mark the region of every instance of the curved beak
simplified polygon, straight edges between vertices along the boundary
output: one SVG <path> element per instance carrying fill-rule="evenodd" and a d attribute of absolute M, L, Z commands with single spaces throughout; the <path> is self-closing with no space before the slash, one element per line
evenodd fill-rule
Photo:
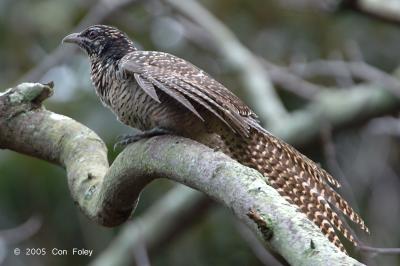
<path fill-rule="evenodd" d="M 63 38 L 62 42 L 63 44 L 66 43 L 72 43 L 79 44 L 82 38 L 80 37 L 79 33 L 73 33 L 71 34 L 70 34 Z"/>

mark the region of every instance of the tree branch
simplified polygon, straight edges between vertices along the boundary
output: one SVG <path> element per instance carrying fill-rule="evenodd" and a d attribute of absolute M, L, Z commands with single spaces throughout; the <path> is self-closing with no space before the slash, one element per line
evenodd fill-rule
<path fill-rule="evenodd" d="M 135 250 L 138 246 L 143 245 L 151 252 L 170 237 L 171 233 L 186 227 L 182 223 L 187 222 L 188 218 L 198 219 L 207 209 L 206 207 L 210 205 L 211 201 L 198 192 L 184 186 L 178 185 L 170 191 L 154 204 L 143 214 L 124 226 L 124 227 L 105 250 L 91 262 L 90 266 L 125 265 L 130 265 L 132 261 L 132 250 Z"/>
<path fill-rule="evenodd" d="M 349 8 L 360 13 L 371 17 L 376 19 L 395 24 L 400 24 L 400 1 L 391 1 L 369 0 L 342 0 L 342 6 L 345 8 Z"/>
<path fill-rule="evenodd" d="M 270 129 L 271 131 L 293 145 L 297 145 L 306 142 L 319 134 L 324 125 L 329 124 L 335 128 L 367 119 L 371 117 L 377 116 L 400 109 L 400 99 L 396 97 L 385 89 L 369 85 L 361 85 L 345 90 L 325 90 L 320 92 L 314 101 L 309 104 L 303 109 L 292 113 L 291 115 L 281 119 L 280 123 L 275 124 Z"/>
<path fill-rule="evenodd" d="M 163 0 L 170 5 L 205 29 L 206 29 L 214 43 L 219 49 L 220 54 L 228 61 L 230 65 L 236 68 L 241 76 L 243 84 L 246 89 L 246 96 L 248 96 L 255 112 L 259 114 L 264 126 L 274 122 L 282 116 L 286 116 L 286 110 L 275 91 L 267 73 L 258 58 L 247 48 L 242 44 L 230 30 L 206 9 L 195 0 L 187 0 L 183 1 L 177 0 Z"/>
<path fill-rule="evenodd" d="M 400 2 L 398 1 L 365 0 L 279 0 L 280 3 L 285 6 L 289 6 L 294 8 L 307 9 L 314 9 L 319 11 L 332 12 L 350 9 L 367 16 L 386 22 L 396 24 L 400 24 Z"/>
<path fill-rule="evenodd" d="M 49 161 L 64 167 L 67 173 L 69 187 L 74 200 L 88 218 L 104 226 L 116 226 L 126 221 L 134 210 L 141 190 L 155 178 L 167 178 L 186 185 L 203 192 L 230 209 L 258 235 L 292 265 L 319 265 L 327 261 L 333 264 L 350 265 L 361 265 L 360 263 L 342 253 L 322 235 L 318 228 L 293 206 L 287 203 L 276 191 L 265 182 L 265 178 L 255 170 L 243 166 L 220 152 L 216 152 L 196 142 L 176 136 L 162 136 L 140 141 L 129 146 L 119 155 L 109 168 L 108 164 L 105 145 L 97 135 L 86 127 L 71 119 L 45 110 L 40 103 L 53 92 L 51 86 L 37 83 L 25 83 L 0 94 L 0 148 L 9 149 Z"/>
<path fill-rule="evenodd" d="M 312 62 L 302 63 L 295 63 L 290 66 L 289 71 L 300 77 L 307 78 L 318 76 L 333 76 L 337 78 L 343 77 L 343 75 L 353 77 L 378 86 L 382 86 L 398 97 L 400 97 L 400 80 L 397 78 L 377 68 L 362 61 L 326 60 L 317 60 Z"/>
<path fill-rule="evenodd" d="M 36 216 L 32 216 L 26 221 L 22 224 L 14 228 L 4 230 L 0 230 L 0 264 L 1 266 L 9 252 L 9 246 L 18 244 L 29 239 L 39 231 L 42 225 L 41 217 Z"/>

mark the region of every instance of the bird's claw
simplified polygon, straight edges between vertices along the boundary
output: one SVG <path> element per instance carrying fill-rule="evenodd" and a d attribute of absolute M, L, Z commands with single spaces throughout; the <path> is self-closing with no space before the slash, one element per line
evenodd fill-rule
<path fill-rule="evenodd" d="M 143 138 L 142 135 L 142 133 L 138 133 L 136 134 L 125 134 L 117 137 L 117 141 L 114 145 L 114 151 L 118 149 L 119 148 L 124 148 L 131 143 L 137 142 L 138 141 Z"/>
<path fill-rule="evenodd" d="M 115 150 L 119 148 L 124 148 L 128 145 L 132 143 L 136 142 L 142 139 L 149 138 L 155 136 L 163 135 L 168 134 L 172 134 L 173 132 L 167 129 L 161 128 L 153 128 L 153 129 L 146 131 L 136 133 L 132 134 L 125 134 L 118 137 L 117 136 L 117 141 L 114 145 L 114 150 Z"/>

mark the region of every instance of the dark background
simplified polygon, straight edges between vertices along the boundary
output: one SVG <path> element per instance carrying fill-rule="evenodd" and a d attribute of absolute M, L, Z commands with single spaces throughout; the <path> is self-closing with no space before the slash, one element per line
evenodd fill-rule
<path fill-rule="evenodd" d="M 255 55 L 282 66 L 319 60 L 350 60 L 354 57 L 361 58 L 370 65 L 396 76 L 400 60 L 400 26 L 349 10 L 327 11 L 307 6 L 292 5 L 291 1 L 203 0 L 202 4 L 229 28 Z M 100 104 L 90 83 L 88 58 L 80 51 L 74 51 L 71 46 L 59 47 L 64 36 L 68 34 L 99 4 L 94 1 L 72 1 L 51 0 L 29 1 L 0 0 L 0 91 L 24 81 L 55 81 L 55 95 L 46 102 L 47 109 L 73 118 L 97 132 L 107 143 L 111 161 L 116 155 L 112 147 L 118 135 L 129 132 L 128 128 L 120 124 L 109 111 Z M 0 153 L 0 231 L 16 227 L 35 215 L 41 218 L 41 227 L 33 236 L 15 245 L 0 246 L 0 254 L 6 255 L 3 265 L 84 265 L 94 259 L 82 256 L 16 256 L 12 254 L 14 248 L 46 248 L 48 253 L 54 247 L 62 249 L 83 248 L 93 249 L 94 256 L 99 255 L 121 228 L 109 229 L 96 225 L 81 214 L 70 197 L 64 171 L 48 163 L 3 149 Z M 399 144 L 400 124 L 395 111 L 391 123 L 394 129 L 387 132 L 376 130 L 376 120 L 352 123 L 333 132 L 332 142 L 335 154 L 329 163 L 323 141 L 319 138 L 298 148 L 313 159 L 323 164 L 332 174 L 342 176 L 348 183 L 342 193 L 360 212 L 372 232 L 369 237 L 359 233 L 360 237 L 371 245 L 382 247 L 400 247 L 400 189 Z M 101 23 L 113 25 L 125 31 L 144 49 L 166 51 L 186 59 L 204 69 L 232 90 L 243 96 L 247 90 L 238 79 L 238 74 L 215 50 L 212 43 L 192 23 L 165 3 L 157 1 L 141 1 L 131 3 L 107 15 Z M 195 223 L 190 223 L 155 252 L 150 252 L 150 260 L 153 265 L 262 265 L 240 233 L 240 226 L 229 210 L 213 205 L 194 217 Z M 175 184 L 159 179 L 143 192 L 136 216 L 140 215 Z M 310 79 L 317 85 L 326 86 L 333 90 L 346 90 L 360 81 L 332 75 Z M 373 265 L 400 265 L 398 257 L 355 253 L 351 254 Z M 301 109 L 307 100 L 277 86 L 277 90 L 288 110 Z M 58 48 L 71 55 L 54 64 L 38 68 L 46 60 L 55 60 L 53 51 Z"/>

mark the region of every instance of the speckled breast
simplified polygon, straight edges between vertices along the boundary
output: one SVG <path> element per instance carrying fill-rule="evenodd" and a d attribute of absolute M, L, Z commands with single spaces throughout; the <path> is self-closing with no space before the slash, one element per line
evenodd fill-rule
<path fill-rule="evenodd" d="M 92 73 L 95 71 L 94 75 L 92 74 L 92 81 L 96 89 L 96 92 L 103 104 L 107 107 L 117 116 L 118 120 L 127 125 L 142 130 L 148 130 L 157 127 L 161 127 L 171 129 L 179 133 L 180 129 L 186 126 L 194 126 L 193 123 L 201 122 L 197 118 L 193 119 L 193 115 L 168 96 L 160 91 L 157 92 L 161 103 L 154 101 L 144 90 L 140 88 L 133 76 L 129 76 L 122 72 L 112 66 L 98 66 L 94 65 L 92 68 Z"/>
<path fill-rule="evenodd" d="M 113 66 L 103 65 L 102 66 L 94 64 L 92 67 L 92 82 L 103 105 L 110 109 L 115 114 L 119 121 L 129 126 L 143 130 L 151 129 L 153 126 L 150 115 L 151 108 L 148 108 L 153 105 L 151 97 L 146 94 L 137 84 L 133 77 L 128 77 L 117 69 L 113 69 Z"/>

